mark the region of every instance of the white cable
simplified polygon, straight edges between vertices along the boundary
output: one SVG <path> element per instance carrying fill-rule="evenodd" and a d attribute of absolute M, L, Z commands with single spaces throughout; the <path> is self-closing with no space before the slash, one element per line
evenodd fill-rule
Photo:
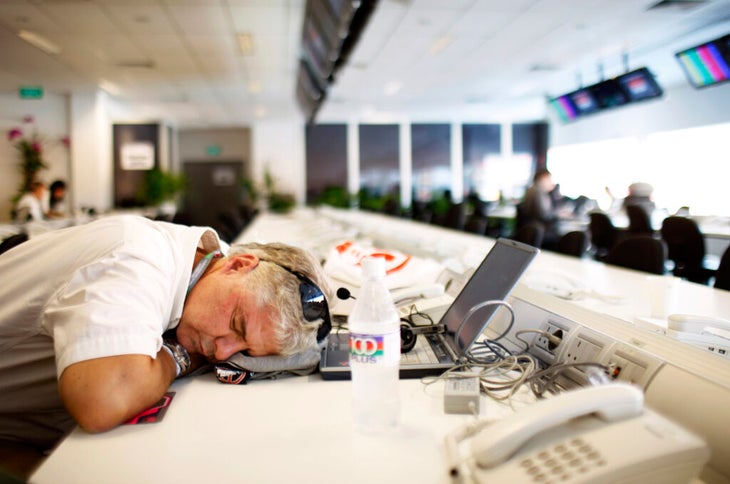
<path fill-rule="evenodd" d="M 461 347 L 460 334 L 466 324 L 476 311 L 485 307 L 494 305 L 503 306 L 510 312 L 511 318 L 509 326 L 501 335 L 491 341 L 497 341 L 506 335 L 514 324 L 515 316 L 514 310 L 506 301 L 500 300 L 487 300 L 472 306 L 462 320 L 455 334 L 455 340 L 460 353 L 466 349 Z"/>

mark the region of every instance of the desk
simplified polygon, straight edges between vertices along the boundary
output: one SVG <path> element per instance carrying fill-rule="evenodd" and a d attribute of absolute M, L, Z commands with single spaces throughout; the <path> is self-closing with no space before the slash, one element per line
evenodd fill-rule
<path fill-rule="evenodd" d="M 323 381 L 319 375 L 286 378 L 274 381 L 255 381 L 243 386 L 219 384 L 211 374 L 175 382 L 171 388 L 176 394 L 164 420 L 160 423 L 121 427 L 103 434 L 90 435 L 76 429 L 32 476 L 31 482 L 37 484 L 107 484 L 216 483 L 358 483 L 395 482 L 448 483 L 444 437 L 474 418 L 466 415 L 446 415 L 443 411 L 443 386 L 439 383 L 426 387 L 418 380 L 400 381 L 402 420 L 400 428 L 383 437 L 366 436 L 351 431 L 350 381 Z M 509 406 L 482 397 L 482 416 L 496 419 L 512 412 Z"/>
<path fill-rule="evenodd" d="M 76 429 L 31 477 L 32 484 L 94 483 L 229 482 L 401 482 L 448 483 L 444 437 L 474 418 L 466 415 L 446 415 L 443 411 L 443 389 L 440 383 L 425 388 L 419 380 L 401 380 L 402 424 L 399 430 L 385 437 L 366 437 L 351 431 L 350 382 L 323 381 L 319 375 L 253 382 L 245 386 L 221 385 L 210 374 L 174 382 L 170 390 L 177 392 L 162 423 L 122 427 L 93 436 Z M 344 210 L 302 210 L 286 215 L 260 215 L 236 241 L 285 241 L 311 249 L 321 255 L 343 237 L 366 238 L 384 247 L 429 255 L 447 267 L 465 269 L 477 266 L 493 243 L 492 239 L 387 216 Z M 643 294 L 644 274 L 587 260 L 544 252 L 539 254 L 514 293 L 528 300 L 545 300 L 556 306 L 592 311 L 586 319 L 600 312 L 633 324 L 634 317 L 649 313 Z M 720 317 L 730 315 L 730 292 L 690 283 L 682 285 L 679 310 Z M 599 294 L 622 296 L 619 305 L 591 296 L 567 301 L 540 292 L 539 298 L 530 295 L 537 283 L 548 277 L 556 284 L 576 285 Z M 713 371 L 723 372 L 729 365 L 720 358 L 687 347 L 686 353 L 712 378 Z M 480 418 L 497 419 L 513 412 L 508 406 L 482 396 Z M 532 401 L 526 390 L 518 396 L 518 405 Z M 660 389 L 671 388 L 672 375 Z M 370 467 L 368 460 L 380 462 L 380 468 Z M 722 382 L 716 392 L 725 396 Z M 659 401 L 667 401 L 666 394 L 660 393 Z M 717 459 L 727 461 L 719 450 Z M 719 439 L 718 449 L 727 442 Z M 654 333 L 652 341 L 661 339 Z"/>

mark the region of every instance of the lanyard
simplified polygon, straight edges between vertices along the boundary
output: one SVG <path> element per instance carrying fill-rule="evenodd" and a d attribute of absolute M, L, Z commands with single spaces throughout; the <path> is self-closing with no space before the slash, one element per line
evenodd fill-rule
<path fill-rule="evenodd" d="M 198 263 L 195 267 L 192 273 L 190 281 L 187 290 L 188 294 L 202 276 L 206 269 L 207 269 L 213 258 L 217 258 L 222 256 L 221 250 L 216 250 L 205 255 Z"/>

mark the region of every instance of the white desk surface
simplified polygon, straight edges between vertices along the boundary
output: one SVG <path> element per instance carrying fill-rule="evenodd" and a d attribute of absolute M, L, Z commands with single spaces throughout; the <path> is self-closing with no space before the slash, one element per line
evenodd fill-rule
<path fill-rule="evenodd" d="M 238 241 L 285 241 L 305 247 L 324 257 L 331 246 L 349 237 L 369 240 L 376 247 L 395 249 L 408 253 L 433 258 L 458 272 L 477 266 L 494 243 L 493 239 L 404 219 L 396 218 L 373 213 L 325 208 L 315 213 L 307 209 L 288 215 L 268 215 L 258 218 Z M 650 311 L 645 282 L 648 274 L 605 264 L 588 258 L 582 259 L 542 250 L 528 269 L 519 284 L 539 290 L 551 286 L 556 290 L 573 291 L 575 304 L 633 323 L 639 318 L 648 317 Z M 681 281 L 674 312 L 726 318 L 730 318 L 730 291 L 719 290 L 704 285 Z"/>
<path fill-rule="evenodd" d="M 398 482 L 449 483 L 443 437 L 474 420 L 474 416 L 445 414 L 443 410 L 443 388 L 441 382 L 426 386 L 418 380 L 401 380 L 402 421 L 399 428 L 381 437 L 362 435 L 351 430 L 350 381 L 323 381 L 319 375 L 251 382 L 246 385 L 223 385 L 210 374 L 176 382 L 170 389 L 176 393 L 163 422 L 121 427 L 102 434 L 91 435 L 76 429 L 33 475 L 30 482 L 40 484 L 87 484 L 233 483 L 299 482 L 350 483 Z M 512 412 L 510 406 L 482 397 L 482 418 L 497 419 Z M 524 394 L 514 397 L 516 407 L 532 397 Z"/>
<path fill-rule="evenodd" d="M 319 375 L 249 383 L 243 387 L 219 384 L 210 374 L 174 383 L 170 390 L 177 392 L 162 423 L 121 427 L 95 436 L 76 429 L 32 476 L 31 483 L 45 484 L 200 482 L 412 482 L 433 483 L 448 482 L 443 437 L 474 418 L 466 415 L 444 415 L 441 383 L 426 388 L 418 379 L 400 381 L 402 404 L 402 427 L 388 437 L 366 437 L 351 431 L 350 382 L 322 381 Z M 368 237 L 382 247 L 428 252 L 448 267 L 476 267 L 494 242 L 490 239 L 400 219 L 356 212 L 329 210 L 314 214 L 307 210 L 284 216 L 261 215 L 238 241 L 283 241 L 307 247 L 322 255 L 332 244 L 348 237 Z M 608 266 L 589 260 L 542 252 L 531 265 L 521 284 L 536 286 L 546 281 L 624 298 L 618 305 L 589 295 L 572 302 L 629 321 L 649 312 L 643 293 L 645 274 Z M 682 284 L 677 311 L 723 317 L 730 315 L 730 292 L 690 283 Z M 512 412 L 510 407 L 482 396 L 481 418 L 496 419 Z"/>

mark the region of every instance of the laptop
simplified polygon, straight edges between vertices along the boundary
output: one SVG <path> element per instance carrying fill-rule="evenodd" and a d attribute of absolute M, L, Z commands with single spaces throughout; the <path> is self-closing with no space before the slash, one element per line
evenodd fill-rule
<path fill-rule="evenodd" d="M 438 322 L 443 331 L 429 334 L 418 334 L 416 345 L 410 352 L 401 355 L 400 370 L 400 378 L 418 378 L 429 375 L 437 375 L 455 365 L 459 358 L 467 352 L 486 328 L 489 322 L 500 306 L 496 305 L 489 305 L 475 311 L 464 323 L 463 327 L 459 330 L 463 320 L 476 305 L 491 300 L 505 300 L 526 269 L 539 251 L 537 248 L 509 239 L 499 238 L 479 266 L 466 283 Z M 349 332 L 331 333 L 320 360 L 320 372 L 324 380 L 344 380 L 350 378 L 349 359 Z"/>

